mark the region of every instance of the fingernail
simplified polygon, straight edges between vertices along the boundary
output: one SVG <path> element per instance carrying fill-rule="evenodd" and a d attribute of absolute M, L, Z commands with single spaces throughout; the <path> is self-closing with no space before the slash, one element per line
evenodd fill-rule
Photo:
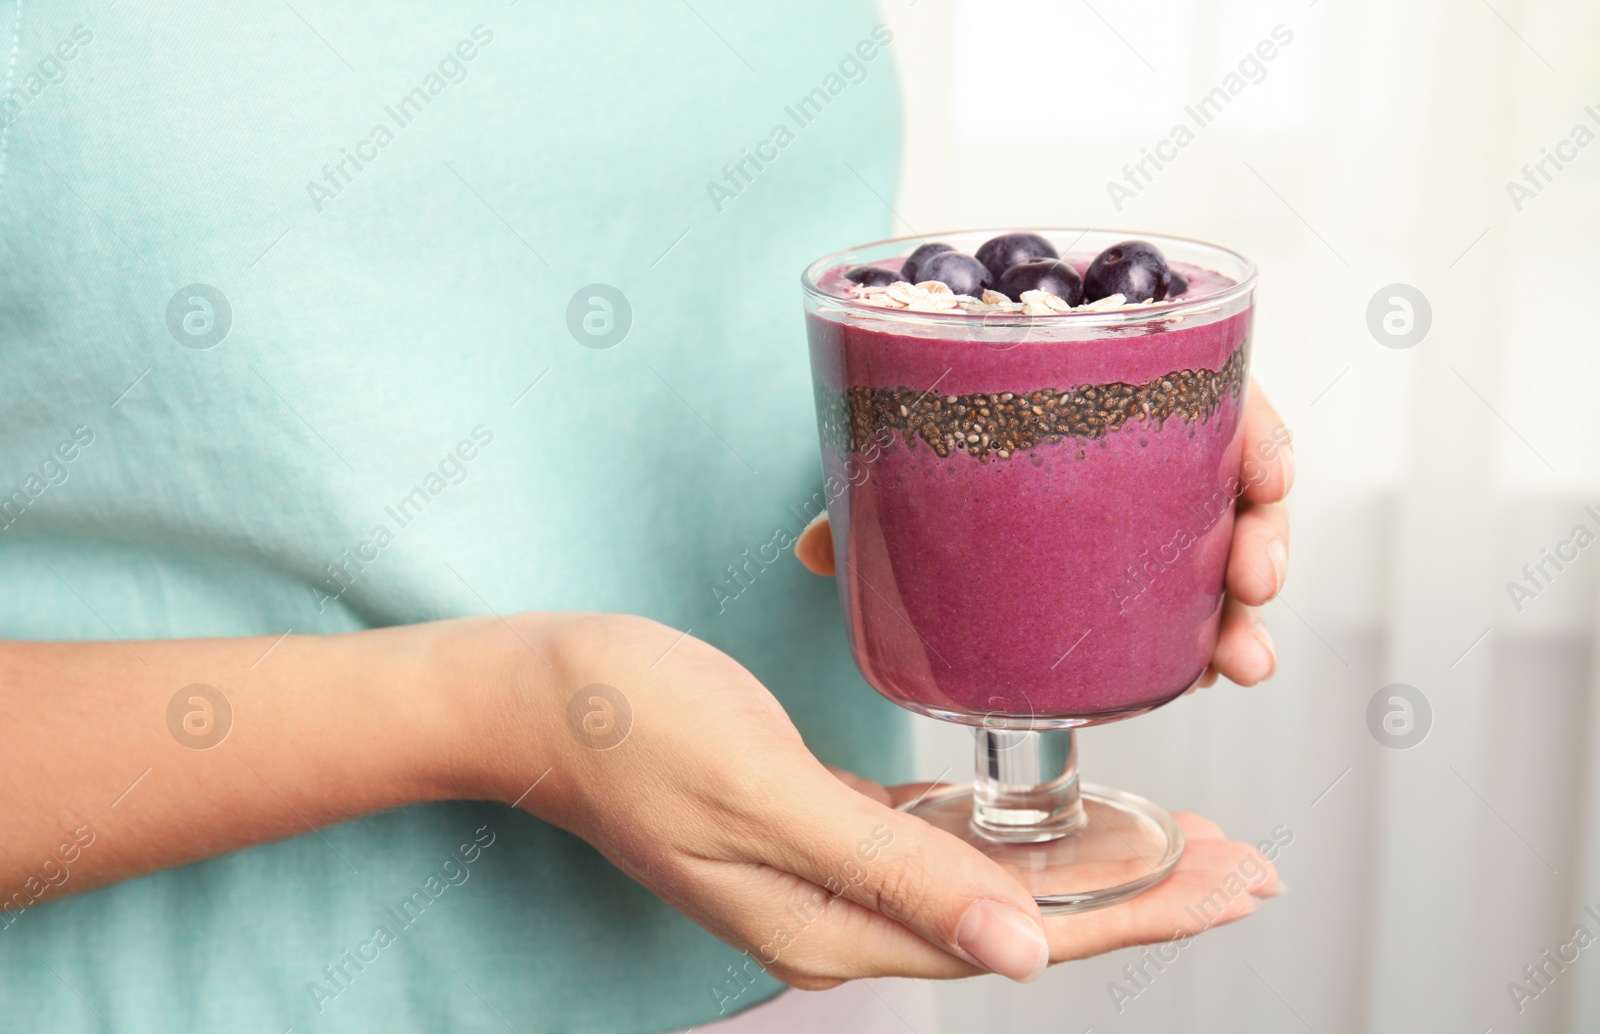
<path fill-rule="evenodd" d="M 993 900 L 979 900 L 970 905 L 961 919 L 956 932 L 957 947 L 976 964 L 1015 981 L 1027 983 L 1038 979 L 1048 964 L 1049 948 L 1043 932 L 1036 921 L 1011 906 Z"/>
<path fill-rule="evenodd" d="M 1284 482 L 1284 489 L 1286 493 L 1293 484 L 1296 466 L 1294 449 L 1292 445 L 1287 445 L 1281 453 Z"/>
<path fill-rule="evenodd" d="M 1287 885 L 1280 882 L 1277 886 L 1259 892 L 1251 891 L 1258 899 L 1268 899 L 1277 897 L 1287 893 L 1289 889 Z"/>
<path fill-rule="evenodd" d="M 1256 637 L 1268 656 L 1269 664 L 1268 672 L 1263 676 L 1263 680 L 1270 677 L 1275 672 L 1276 664 L 1276 655 L 1274 643 L 1265 623 L 1258 619 L 1254 626 L 1254 633 Z"/>
<path fill-rule="evenodd" d="M 1286 547 L 1282 540 L 1275 539 L 1270 542 L 1267 550 L 1274 577 L 1274 595 L 1281 591 L 1286 579 L 1288 561 Z"/>

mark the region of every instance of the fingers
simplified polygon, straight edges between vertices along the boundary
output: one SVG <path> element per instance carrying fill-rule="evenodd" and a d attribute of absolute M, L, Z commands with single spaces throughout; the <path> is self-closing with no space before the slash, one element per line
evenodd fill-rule
<path fill-rule="evenodd" d="M 1065 916 L 1051 923 L 1051 963 L 1080 959 L 1133 946 L 1158 943 L 1191 937 L 1214 927 L 1227 925 L 1249 916 L 1260 907 L 1260 899 L 1248 893 L 1231 894 L 1219 893 L 1221 886 L 1217 873 L 1175 872 L 1151 890 L 1125 903 L 1098 911 Z"/>
<path fill-rule="evenodd" d="M 1226 840 L 1214 824 L 1198 816 L 1175 815 L 1189 839 L 1182 859 L 1173 874 L 1155 887 L 1128 902 L 1110 908 L 1047 920 L 1053 962 L 1081 958 L 1131 946 L 1184 940 L 1211 928 L 1235 922 L 1257 911 L 1261 901 L 1284 892 L 1275 868 L 1251 845 Z"/>
<path fill-rule="evenodd" d="M 1282 500 L 1293 484 L 1295 465 L 1291 434 L 1259 385 L 1252 380 L 1249 390 L 1242 422 L 1243 453 L 1241 459 L 1241 478 L 1245 485 L 1244 500 L 1257 503 L 1270 503 Z"/>
<path fill-rule="evenodd" d="M 777 817 L 757 839 L 755 860 L 786 871 L 910 930 L 934 946 L 980 968 L 1024 982 L 1038 978 L 1048 961 L 1048 948 L 1039 911 L 1030 894 L 999 865 L 970 846 L 917 818 L 885 807 L 828 776 L 821 785 L 795 772 L 785 784 L 806 805 Z"/>
<path fill-rule="evenodd" d="M 1246 687 L 1272 677 L 1276 664 L 1275 646 L 1256 608 L 1278 595 L 1288 576 L 1289 519 L 1282 500 L 1293 485 L 1295 467 L 1292 437 L 1261 387 L 1252 379 L 1242 423 L 1243 448 L 1240 475 L 1244 490 L 1236 519 L 1226 575 L 1227 591 L 1215 654 L 1198 685 L 1210 686 L 1220 675 Z"/>
<path fill-rule="evenodd" d="M 770 901 L 782 906 L 758 922 L 762 935 L 747 952 L 754 962 L 785 983 L 805 989 L 829 988 L 845 980 L 893 975 L 930 979 L 966 977 L 983 971 L 932 945 L 879 913 L 785 873 L 766 868 L 740 870 L 728 892 L 750 900 Z M 1215 824 L 1199 815 L 1174 815 L 1188 840 L 1184 857 L 1172 875 L 1139 897 L 1109 909 L 1045 919 L 1052 963 L 1083 958 L 1130 946 L 1180 941 L 1255 913 L 1261 902 L 1285 890 L 1274 867 L 1251 845 L 1228 841 Z"/>
<path fill-rule="evenodd" d="M 1273 866 L 1250 845 L 1228 841 L 1216 824 L 1202 816 L 1180 813 L 1174 816 L 1186 838 L 1186 850 L 1172 876 L 1133 900 L 1104 910 L 1042 920 L 1027 893 L 992 862 L 972 848 L 917 819 L 875 804 L 880 793 L 896 800 L 913 799 L 939 784 L 885 788 L 840 769 L 805 793 L 811 803 L 803 815 L 780 818 L 765 833 L 762 865 L 706 859 L 696 863 L 710 871 L 698 881 L 721 899 L 758 903 L 720 932 L 747 951 L 753 964 L 795 988 L 823 989 L 847 980 L 885 976 L 946 980 L 992 970 L 1022 981 L 1036 978 L 1047 963 L 1091 956 L 1129 946 L 1186 940 L 1210 928 L 1241 920 L 1284 889 Z M 866 833 L 859 839 L 839 833 L 854 826 Z M 814 825 L 806 821 L 811 813 L 825 817 Z"/>
<path fill-rule="evenodd" d="M 1198 814 L 1182 812 L 1173 812 L 1172 816 L 1184 834 L 1186 842 L 1225 840 L 1225 834 L 1215 822 Z"/>
<path fill-rule="evenodd" d="M 831 527 L 825 511 L 812 520 L 802 532 L 794 547 L 796 556 L 804 566 L 814 574 L 831 577 L 835 572 L 835 560 Z"/>
<path fill-rule="evenodd" d="M 1221 625 L 1211 665 L 1219 674 L 1242 686 L 1251 686 L 1270 678 L 1276 669 L 1275 647 L 1258 610 L 1229 595 L 1224 600 Z"/>
<path fill-rule="evenodd" d="M 1281 880 L 1274 866 L 1264 858 L 1253 845 L 1230 841 L 1219 835 L 1216 839 L 1196 841 L 1186 845 L 1187 869 L 1181 863 L 1178 871 L 1220 876 L 1220 881 L 1235 894 L 1242 892 L 1260 899 L 1267 899 L 1278 896 L 1282 891 Z"/>
<path fill-rule="evenodd" d="M 925 979 L 950 979 L 982 974 L 985 970 L 948 953 L 897 922 L 834 892 L 771 866 L 722 865 L 713 873 L 701 874 L 701 882 L 722 900 L 758 902 L 759 911 L 741 918 L 732 928 L 716 931 L 748 954 L 752 963 L 790 986 L 807 990 L 827 989 L 847 980 L 891 976 Z"/>
<path fill-rule="evenodd" d="M 1229 593 L 1244 603 L 1253 606 L 1264 604 L 1279 593 L 1287 576 L 1289 531 L 1288 511 L 1284 503 L 1245 505 L 1238 511 L 1227 569 L 1227 588 Z"/>

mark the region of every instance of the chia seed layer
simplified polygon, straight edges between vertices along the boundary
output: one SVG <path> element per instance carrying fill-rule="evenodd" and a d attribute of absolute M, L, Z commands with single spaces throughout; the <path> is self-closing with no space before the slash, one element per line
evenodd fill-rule
<path fill-rule="evenodd" d="M 1185 369 L 1167 373 L 1140 384 L 1119 382 L 1085 385 L 1069 389 L 1043 388 L 1018 392 L 935 395 L 924 389 L 851 387 L 845 397 L 833 393 L 818 406 L 823 440 L 838 448 L 860 451 L 886 428 L 895 430 L 910 449 L 920 438 L 942 458 L 961 452 L 987 463 L 992 456 L 1003 461 L 1041 445 L 1100 439 L 1131 421 L 1151 421 L 1158 431 L 1172 416 L 1190 422 L 1205 422 L 1216 412 L 1225 397 L 1237 398 L 1242 390 L 1246 366 L 1245 347 L 1234 350 L 1220 369 Z"/>

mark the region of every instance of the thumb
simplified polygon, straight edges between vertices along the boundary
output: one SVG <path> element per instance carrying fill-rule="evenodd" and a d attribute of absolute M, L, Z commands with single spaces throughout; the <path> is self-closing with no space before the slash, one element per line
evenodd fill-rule
<path fill-rule="evenodd" d="M 806 527 L 796 542 L 794 549 L 796 556 L 807 569 L 816 575 L 829 576 L 835 574 L 835 559 L 830 522 L 827 513 L 823 512 L 817 515 Z"/>
<path fill-rule="evenodd" d="M 893 810 L 842 783 L 819 765 L 813 778 L 801 774 L 779 785 L 807 787 L 808 807 L 772 818 L 764 840 L 771 863 L 900 924 L 938 947 L 981 968 L 1025 983 L 1038 978 L 1048 964 L 1050 951 L 1039 910 L 1031 895 L 1001 866 L 961 840 L 909 814 Z"/>

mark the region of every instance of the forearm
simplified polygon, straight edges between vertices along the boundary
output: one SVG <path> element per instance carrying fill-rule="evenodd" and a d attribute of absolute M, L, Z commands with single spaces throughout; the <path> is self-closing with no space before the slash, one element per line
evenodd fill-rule
<path fill-rule="evenodd" d="M 473 794 L 477 761 L 469 700 L 449 693 L 450 656 L 468 624 L 451 622 L 331 636 L 89 643 L 0 642 L 0 907 L 10 912 L 44 900 L 310 830 L 405 803 Z M 221 695 L 212 702 L 197 684 L 215 688 Z"/>

